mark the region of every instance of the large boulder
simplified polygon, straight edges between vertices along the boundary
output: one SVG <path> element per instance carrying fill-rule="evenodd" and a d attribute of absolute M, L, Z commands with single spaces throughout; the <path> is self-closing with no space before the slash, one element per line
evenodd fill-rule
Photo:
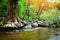
<path fill-rule="evenodd" d="M 41 27 L 48 27 L 49 25 L 49 23 L 45 20 L 40 20 L 42 21 L 38 21 L 38 26 Z"/>
<path fill-rule="evenodd" d="M 32 27 L 35 28 L 33 27 L 38 27 L 38 23 L 36 22 L 32 22 Z"/>

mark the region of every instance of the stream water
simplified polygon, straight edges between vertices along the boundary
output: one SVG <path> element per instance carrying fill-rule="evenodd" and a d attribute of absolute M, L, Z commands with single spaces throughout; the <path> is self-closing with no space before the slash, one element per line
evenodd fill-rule
<path fill-rule="evenodd" d="M 25 31 L 21 31 L 15 30 L 17 32 L 5 32 L 7 33 L 1 32 L 0 35 L 0 40 L 60 40 L 60 31 L 59 33 L 60 29 L 58 28 L 54 29 L 54 31 L 51 30 L 53 29 L 45 28 L 39 28 L 41 29 L 36 28 L 34 29 L 22 29 Z"/>

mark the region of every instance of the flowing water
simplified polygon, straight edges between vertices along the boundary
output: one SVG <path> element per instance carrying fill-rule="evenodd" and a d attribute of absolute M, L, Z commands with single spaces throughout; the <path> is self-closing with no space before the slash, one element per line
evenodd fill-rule
<path fill-rule="evenodd" d="M 52 29 L 47 28 L 43 28 L 39 29 L 38 28 L 34 29 L 30 30 L 32 29 L 24 29 L 24 31 L 20 31 L 20 33 L 17 29 L 16 32 L 4 32 L 6 33 L 2 32 L 0 34 L 0 40 L 60 40 L 60 36 L 59 32 L 60 34 L 59 29 L 54 29 L 54 31 L 52 31 Z"/>

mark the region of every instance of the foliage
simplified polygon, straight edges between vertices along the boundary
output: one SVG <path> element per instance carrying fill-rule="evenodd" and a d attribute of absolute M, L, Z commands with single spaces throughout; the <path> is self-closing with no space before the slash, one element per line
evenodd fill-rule
<path fill-rule="evenodd" d="M 27 4 L 28 4 L 27 0 L 18 0 L 18 15 L 20 18 L 24 18 L 22 17 L 27 14 Z"/>
<path fill-rule="evenodd" d="M 47 11 L 43 11 L 43 14 L 41 14 L 40 18 L 48 21 L 50 23 L 48 24 L 53 24 L 55 22 L 53 22 L 55 18 L 56 13 L 56 9 L 51 9 Z"/>
<path fill-rule="evenodd" d="M 60 23 L 60 10 L 57 9 L 56 12 L 56 14 L 54 18 L 54 22 Z"/>
<path fill-rule="evenodd" d="M 60 10 L 60 3 L 57 3 L 56 6 L 56 8 Z"/>
<path fill-rule="evenodd" d="M 49 2 L 47 0 L 30 0 L 30 14 L 29 14 L 29 19 L 28 19 L 28 0 L 18 0 L 18 10 L 17 11 L 18 11 L 18 15 L 20 19 L 25 19 L 27 22 L 28 20 L 32 21 L 34 18 L 40 18 L 41 19 L 47 20 L 50 24 L 53 24 L 54 22 L 60 23 L 60 4 L 59 4 L 60 3 L 60 0 L 58 1 L 58 5 L 56 1 L 55 2 L 52 1 L 52 2 Z M 7 15 L 7 0 L 2 0 L 0 1 L 0 16 L 6 16 Z M 42 13 L 41 14 L 39 13 L 40 15 L 39 16 L 37 15 L 38 9 L 40 13 L 40 10 L 42 10 Z M 40 9 L 40 10 L 39 9 Z"/>
<path fill-rule="evenodd" d="M 5 0 L 1 0 L 0 3 L 0 18 L 2 15 L 2 17 L 7 15 L 7 1 Z"/>

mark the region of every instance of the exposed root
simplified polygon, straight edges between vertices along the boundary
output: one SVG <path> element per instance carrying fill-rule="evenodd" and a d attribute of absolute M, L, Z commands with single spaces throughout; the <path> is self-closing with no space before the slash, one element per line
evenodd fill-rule
<path fill-rule="evenodd" d="M 2 27 L 20 27 L 20 24 L 18 23 L 8 23 L 10 24 L 6 24 Z"/>
<path fill-rule="evenodd" d="M 9 19 L 8 21 L 6 20 L 5 19 L 3 27 L 20 27 L 21 25 L 21 21 L 20 20 L 15 18 L 14 20 L 13 18 L 14 21 L 11 20 L 13 19 Z"/>

